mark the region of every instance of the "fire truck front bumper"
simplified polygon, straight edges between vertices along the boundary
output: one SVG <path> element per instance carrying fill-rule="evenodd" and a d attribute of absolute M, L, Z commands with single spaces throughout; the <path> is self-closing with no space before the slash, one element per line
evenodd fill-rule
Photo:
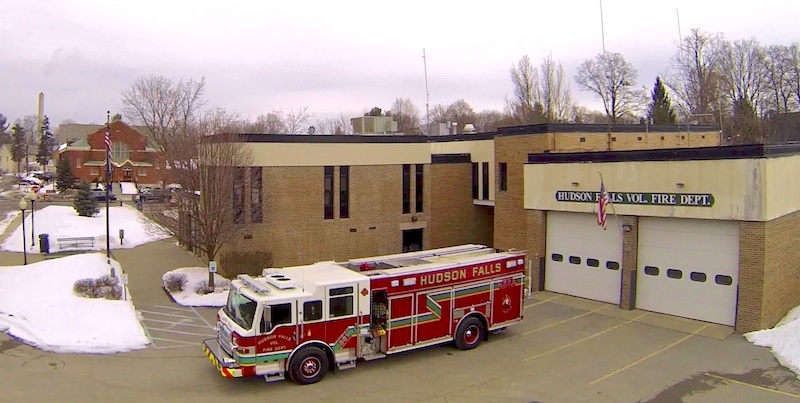
<path fill-rule="evenodd" d="M 242 367 L 235 362 L 222 348 L 217 339 L 208 339 L 203 341 L 203 349 L 205 354 L 223 376 L 227 378 L 235 378 L 239 377 L 250 376 L 247 372 L 253 372 L 246 369 L 251 369 L 253 368 L 246 367 Z"/>

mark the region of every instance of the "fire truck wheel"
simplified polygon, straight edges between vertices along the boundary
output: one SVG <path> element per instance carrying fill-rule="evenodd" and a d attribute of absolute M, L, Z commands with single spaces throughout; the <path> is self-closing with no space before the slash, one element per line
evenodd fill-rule
<path fill-rule="evenodd" d="M 476 316 L 472 316 L 463 320 L 463 321 L 459 326 L 456 333 L 455 343 L 456 347 L 462 350 L 468 350 L 476 348 L 481 342 L 484 336 L 484 327 L 481 321 Z"/>
<path fill-rule="evenodd" d="M 290 378 L 300 385 L 312 384 L 318 382 L 324 377 L 328 370 L 329 362 L 325 352 L 316 347 L 307 347 L 296 353 L 292 359 L 290 365 Z"/>

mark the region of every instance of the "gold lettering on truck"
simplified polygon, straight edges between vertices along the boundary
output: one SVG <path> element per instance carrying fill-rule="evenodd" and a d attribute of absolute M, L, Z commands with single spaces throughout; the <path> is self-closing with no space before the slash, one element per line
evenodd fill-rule
<path fill-rule="evenodd" d="M 419 282 L 420 286 L 432 285 L 442 283 L 464 279 L 467 277 L 467 269 L 459 269 L 450 271 L 431 274 L 427 274 L 420 276 Z"/>

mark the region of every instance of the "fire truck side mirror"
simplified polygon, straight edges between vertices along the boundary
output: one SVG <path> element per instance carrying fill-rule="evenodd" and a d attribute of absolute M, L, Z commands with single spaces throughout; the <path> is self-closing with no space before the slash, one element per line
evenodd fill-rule
<path fill-rule="evenodd" d="M 267 305 L 265 305 L 263 309 L 262 322 L 262 333 L 266 333 L 272 329 L 271 316 L 271 307 Z"/>

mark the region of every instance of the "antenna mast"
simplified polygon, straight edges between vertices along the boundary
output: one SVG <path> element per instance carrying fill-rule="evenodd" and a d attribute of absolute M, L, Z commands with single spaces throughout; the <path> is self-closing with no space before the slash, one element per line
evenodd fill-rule
<path fill-rule="evenodd" d="M 429 113 L 429 92 L 428 85 L 427 70 L 426 55 L 424 47 L 423 49 L 423 53 L 422 57 L 423 59 L 425 79 L 426 95 L 426 134 L 429 135 L 431 134 L 430 122 Z"/>

